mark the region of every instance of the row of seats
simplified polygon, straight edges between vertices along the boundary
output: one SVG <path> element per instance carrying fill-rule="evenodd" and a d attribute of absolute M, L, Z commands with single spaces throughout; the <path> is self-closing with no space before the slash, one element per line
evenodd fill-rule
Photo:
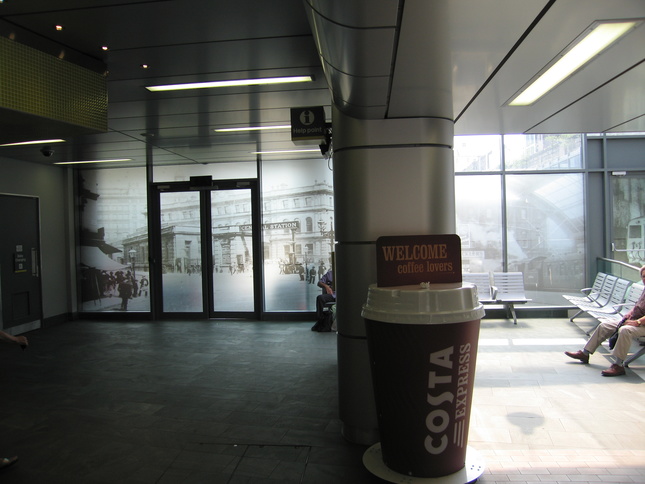
<path fill-rule="evenodd" d="M 599 272 L 596 276 L 592 287 L 580 289 L 581 295 L 564 295 L 562 296 L 579 309 L 569 320 L 573 322 L 578 316 L 586 313 L 601 321 L 620 321 L 624 315 L 631 310 L 638 300 L 645 288 L 643 284 L 637 283 L 609 274 Z"/>
<path fill-rule="evenodd" d="M 479 301 L 483 304 L 500 304 L 504 306 L 507 312 L 508 316 L 513 318 L 514 324 L 518 324 L 514 304 L 524 304 L 532 300 L 525 296 L 524 279 L 522 272 L 488 272 L 486 273 L 462 273 L 462 281 L 474 284 L 477 289 Z"/>
<path fill-rule="evenodd" d="M 562 296 L 579 309 L 570 319 L 573 323 L 575 318 L 585 313 L 597 320 L 599 324 L 603 322 L 619 322 L 636 304 L 645 289 L 643 284 L 637 283 L 609 274 L 599 272 L 596 276 L 592 287 L 580 289 L 581 295 L 564 295 Z M 645 354 L 645 338 L 641 336 L 638 340 L 642 347 L 625 361 L 626 365 Z M 593 331 L 588 331 L 588 336 Z"/>

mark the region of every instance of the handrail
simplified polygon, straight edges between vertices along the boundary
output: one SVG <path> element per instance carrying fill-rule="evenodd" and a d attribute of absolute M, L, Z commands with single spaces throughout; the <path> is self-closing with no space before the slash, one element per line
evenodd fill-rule
<path fill-rule="evenodd" d="M 640 267 L 634 266 L 630 264 L 612 259 L 609 259 L 601 257 L 597 257 L 597 260 L 611 263 L 620 265 L 630 269 L 636 270 L 637 272 L 640 271 Z"/>
<path fill-rule="evenodd" d="M 630 264 L 620 261 L 601 257 L 597 257 L 597 272 L 603 272 L 636 282 L 641 282 L 640 273 L 640 267 L 634 266 Z"/>

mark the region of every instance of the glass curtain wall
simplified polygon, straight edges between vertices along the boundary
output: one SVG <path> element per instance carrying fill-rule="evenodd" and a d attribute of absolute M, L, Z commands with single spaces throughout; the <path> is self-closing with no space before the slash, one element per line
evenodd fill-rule
<path fill-rule="evenodd" d="M 507 135 L 455 137 L 455 150 L 457 229 L 462 239 L 464 272 L 486 272 L 499 270 L 522 271 L 534 304 L 562 305 L 560 293 L 584 287 L 585 270 L 584 168 L 580 135 Z M 332 170 L 328 160 L 263 161 L 261 172 L 261 214 L 264 312 L 297 312 L 314 310 L 316 297 L 320 292 L 316 282 L 331 266 L 334 241 L 333 192 Z M 132 292 L 127 301 L 127 311 L 150 311 L 145 169 L 105 169 L 79 170 L 80 267 L 82 311 L 123 311 L 123 293 Z M 208 174 L 215 179 L 255 178 L 258 174 L 254 163 L 231 164 L 212 167 L 166 167 L 155 169 L 155 182 L 187 180 L 192 176 Z M 643 206 L 638 194 L 642 181 L 615 179 L 614 199 L 631 200 L 615 204 L 620 216 L 614 231 L 627 242 L 630 222 L 645 215 L 632 207 Z M 192 221 L 181 218 L 183 226 Z"/>
<path fill-rule="evenodd" d="M 525 285 L 535 305 L 562 305 L 561 293 L 584 286 L 585 268 L 584 180 L 582 172 L 582 137 L 578 135 L 506 135 L 459 137 L 455 139 L 456 199 L 458 232 L 462 240 L 463 267 L 465 272 L 517 271 L 524 273 Z"/>
<path fill-rule="evenodd" d="M 613 176 L 611 180 L 612 200 L 613 211 L 612 216 L 613 225 L 612 230 L 612 238 L 613 258 L 636 266 L 641 266 L 645 264 L 645 174 L 625 174 L 618 176 Z"/>
<path fill-rule="evenodd" d="M 501 175 L 474 175 L 456 177 L 455 183 L 456 201 L 457 229 L 462 245 L 462 271 L 471 273 L 500 271 L 503 267 L 502 206 Z"/>
<path fill-rule="evenodd" d="M 525 288 L 542 292 L 543 301 L 538 298 L 536 302 L 548 302 L 545 294 L 551 291 L 556 293 L 556 302 L 560 302 L 560 295 L 573 287 L 584 287 L 585 263 L 584 233 L 583 180 L 581 174 L 535 174 L 531 175 L 508 175 L 506 179 L 507 246 L 507 270 L 524 272 Z"/>

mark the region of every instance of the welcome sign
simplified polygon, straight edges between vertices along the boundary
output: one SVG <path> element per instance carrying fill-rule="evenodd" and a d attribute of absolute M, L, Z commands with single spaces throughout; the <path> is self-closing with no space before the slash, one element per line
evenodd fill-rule
<path fill-rule="evenodd" d="M 435 235 L 387 236 L 379 237 L 376 242 L 377 258 L 377 286 L 386 287 L 419 284 L 423 282 L 436 283 L 458 283 L 462 281 L 461 268 L 461 242 L 459 236 L 455 234 Z"/>

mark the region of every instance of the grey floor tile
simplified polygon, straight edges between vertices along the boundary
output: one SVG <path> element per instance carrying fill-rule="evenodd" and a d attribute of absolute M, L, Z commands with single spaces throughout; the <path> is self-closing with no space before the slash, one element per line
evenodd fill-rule
<path fill-rule="evenodd" d="M 341 435 L 337 399 L 336 334 L 311 333 L 311 322 L 293 323 L 225 321 L 201 322 L 190 321 L 117 323 L 77 321 L 30 333 L 30 347 L 25 353 L 5 345 L 0 350 L 0 455 L 20 454 L 20 462 L 11 469 L 0 470 L 0 484 L 220 483 L 366 484 L 383 482 L 363 468 L 362 457 L 367 447 L 349 443 Z M 645 470 L 639 463 L 645 459 L 645 358 L 635 361 L 625 377 L 606 379 L 599 372 L 610 364 L 606 348 L 598 351 L 588 366 L 569 361 L 562 352 L 583 345 L 592 321 L 573 323 L 563 319 L 521 319 L 517 326 L 506 320 L 483 320 L 481 329 L 469 443 L 484 455 L 486 470 L 480 482 L 568 482 L 602 474 L 607 482 L 645 482 Z M 625 439 L 625 427 L 634 431 Z"/>

